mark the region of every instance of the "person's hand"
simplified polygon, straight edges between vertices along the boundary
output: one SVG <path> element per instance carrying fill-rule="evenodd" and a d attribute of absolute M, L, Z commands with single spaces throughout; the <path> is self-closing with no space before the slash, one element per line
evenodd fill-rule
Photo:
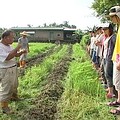
<path fill-rule="evenodd" d="M 116 68 L 117 66 L 117 70 L 119 70 L 120 72 L 120 61 L 118 62 Z"/>
<path fill-rule="evenodd" d="M 22 54 L 27 53 L 27 50 L 25 49 L 21 49 L 21 51 L 20 51 Z"/>

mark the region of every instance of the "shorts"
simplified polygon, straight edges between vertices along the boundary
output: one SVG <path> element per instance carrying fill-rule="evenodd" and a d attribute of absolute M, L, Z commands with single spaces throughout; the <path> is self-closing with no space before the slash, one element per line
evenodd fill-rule
<path fill-rule="evenodd" d="M 118 63 L 114 62 L 113 63 L 113 83 L 115 86 L 115 88 L 117 91 L 120 90 L 120 71 L 118 69 L 117 71 L 116 64 Z"/>
<path fill-rule="evenodd" d="M 17 72 L 17 66 L 9 68 L 0 68 L 0 101 L 8 101 L 12 95 L 13 94 L 17 92 L 18 83 Z"/>
<path fill-rule="evenodd" d="M 21 55 L 19 61 L 22 61 L 27 59 L 27 53 L 25 53 Z"/>

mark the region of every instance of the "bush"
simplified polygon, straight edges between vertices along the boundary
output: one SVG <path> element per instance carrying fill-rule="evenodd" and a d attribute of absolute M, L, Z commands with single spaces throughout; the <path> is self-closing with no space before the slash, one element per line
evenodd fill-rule
<path fill-rule="evenodd" d="M 85 47 L 88 43 L 90 40 L 90 36 L 88 35 L 84 35 L 82 38 L 81 43 L 80 41 L 81 46 Z"/>

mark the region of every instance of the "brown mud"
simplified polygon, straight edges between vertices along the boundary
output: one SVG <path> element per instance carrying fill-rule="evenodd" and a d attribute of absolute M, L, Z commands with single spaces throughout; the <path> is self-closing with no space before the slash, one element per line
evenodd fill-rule
<path fill-rule="evenodd" d="M 47 83 L 43 86 L 43 89 L 40 94 L 37 98 L 35 98 L 37 99 L 32 101 L 35 106 L 34 108 L 29 109 L 29 110 L 24 112 L 25 114 L 23 115 L 23 119 L 26 120 L 55 120 L 57 119 L 56 115 L 57 111 L 57 103 L 61 96 L 64 90 L 63 83 L 62 85 L 62 80 L 64 80 L 64 78 L 66 75 L 68 71 L 69 65 L 72 60 L 71 58 L 72 52 L 72 45 L 69 45 L 68 48 L 67 52 L 59 62 L 55 65 L 53 70 L 51 72 L 47 77 L 46 79 Z"/>

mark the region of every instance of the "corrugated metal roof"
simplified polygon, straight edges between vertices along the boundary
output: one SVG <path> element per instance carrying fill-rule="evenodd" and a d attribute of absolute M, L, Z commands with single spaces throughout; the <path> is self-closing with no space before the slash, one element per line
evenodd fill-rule
<path fill-rule="evenodd" d="M 64 28 L 50 28 L 46 27 L 48 28 L 42 27 L 43 28 L 39 27 L 13 27 L 10 29 L 15 30 L 64 30 Z"/>
<path fill-rule="evenodd" d="M 70 31 L 74 31 L 78 29 L 76 29 L 70 28 L 66 28 L 63 30 Z"/>
<path fill-rule="evenodd" d="M 61 30 L 70 31 L 74 31 L 78 29 L 67 28 L 63 28 L 51 27 L 50 28 L 46 27 L 47 28 L 43 27 L 13 27 L 10 29 L 15 30 Z"/>

